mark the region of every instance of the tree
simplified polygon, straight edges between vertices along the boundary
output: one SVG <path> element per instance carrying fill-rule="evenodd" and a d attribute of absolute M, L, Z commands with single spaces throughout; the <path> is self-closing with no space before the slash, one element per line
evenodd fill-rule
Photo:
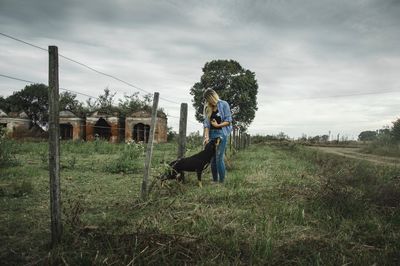
<path fill-rule="evenodd" d="M 325 143 L 329 141 L 329 135 L 322 135 L 321 137 L 321 141 Z"/>
<path fill-rule="evenodd" d="M 360 141 L 371 141 L 376 139 L 377 137 L 377 132 L 375 131 L 364 131 L 359 134 L 358 139 Z"/>
<path fill-rule="evenodd" d="M 254 119 L 257 108 L 257 101 L 258 85 L 255 77 L 255 73 L 245 69 L 237 62 L 233 60 L 214 60 L 210 62 L 207 62 L 203 68 L 203 74 L 201 77 L 200 82 L 196 82 L 190 90 L 190 94 L 193 95 L 192 104 L 196 111 L 195 116 L 200 123 L 204 120 L 203 113 L 203 92 L 208 88 L 214 89 L 219 95 L 223 99 L 227 100 L 230 105 L 233 118 L 233 125 L 239 127 L 244 131 Z"/>
<path fill-rule="evenodd" d="M 80 116 L 84 114 L 85 111 L 82 103 L 76 99 L 77 95 L 67 91 L 63 91 L 65 92 L 60 93 L 59 100 L 59 107 L 60 111 L 64 110 L 68 110 Z"/>
<path fill-rule="evenodd" d="M 129 115 L 134 112 L 141 110 L 143 103 L 139 98 L 139 96 L 138 98 L 139 92 L 136 92 L 131 95 L 124 95 L 124 97 L 123 99 L 119 99 L 119 103 L 118 106 L 122 115 L 125 116 Z"/>
<path fill-rule="evenodd" d="M 118 108 L 113 105 L 114 99 L 116 93 L 111 93 L 108 87 L 104 90 L 104 94 L 99 95 L 94 101 L 91 97 L 86 102 L 87 108 L 86 108 L 88 112 L 99 111 L 103 113 L 110 114 L 115 113 L 113 112 L 118 112 Z"/>
<path fill-rule="evenodd" d="M 400 118 L 395 121 L 391 123 L 393 123 L 393 125 L 391 131 L 392 135 L 394 139 L 394 140 L 399 141 L 400 141 Z"/>
<path fill-rule="evenodd" d="M 41 125 L 45 125 L 48 121 L 48 113 L 49 109 L 48 98 L 48 87 L 44 84 L 31 84 L 33 85 L 28 85 L 22 90 L 14 93 L 6 99 L 9 105 L 9 112 L 17 112 L 24 111 L 32 121 L 34 124 Z"/>
<path fill-rule="evenodd" d="M 0 96 L 0 110 L 2 110 L 7 113 L 8 112 L 9 112 L 10 107 L 8 102 L 7 99 L 6 99 L 2 96 Z"/>

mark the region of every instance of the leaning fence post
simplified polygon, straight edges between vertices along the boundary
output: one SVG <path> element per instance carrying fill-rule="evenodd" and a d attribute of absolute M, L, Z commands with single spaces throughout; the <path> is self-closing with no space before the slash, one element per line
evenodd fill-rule
<path fill-rule="evenodd" d="M 234 151 L 236 150 L 235 142 L 236 140 L 236 129 L 234 126 L 233 131 L 232 138 L 233 136 L 232 143 Z"/>
<path fill-rule="evenodd" d="M 241 148 L 242 150 L 242 132 L 239 128 L 239 132 L 238 136 L 239 134 L 238 138 L 239 136 L 238 142 L 239 146 L 238 144 L 240 150 Z"/>
<path fill-rule="evenodd" d="M 229 145 L 230 155 L 232 155 L 232 131 L 229 136 Z"/>
<path fill-rule="evenodd" d="M 155 91 L 153 99 L 152 115 L 151 119 L 150 132 L 148 141 L 147 146 L 145 163 L 144 174 L 141 189 L 141 198 L 146 201 L 148 194 L 148 180 L 150 175 L 151 163 L 152 154 L 153 148 L 153 143 L 154 139 L 155 129 L 157 114 L 158 103 L 159 97 L 159 93 Z"/>
<path fill-rule="evenodd" d="M 61 208 L 60 175 L 60 142 L 59 135 L 60 137 L 59 118 L 59 83 L 58 60 L 58 48 L 55 46 L 49 46 L 48 52 L 49 54 L 49 167 L 50 189 L 50 200 L 51 222 L 51 243 L 53 247 L 58 245 L 61 241 L 62 233 Z"/>
<path fill-rule="evenodd" d="M 187 103 L 181 103 L 180 115 L 179 128 L 178 150 L 178 159 L 184 157 L 186 150 L 186 141 L 187 123 L 187 119 L 188 107 Z"/>

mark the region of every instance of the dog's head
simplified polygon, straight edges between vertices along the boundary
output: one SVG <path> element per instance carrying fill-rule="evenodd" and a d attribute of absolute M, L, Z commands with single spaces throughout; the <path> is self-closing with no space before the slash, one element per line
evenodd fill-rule
<path fill-rule="evenodd" d="M 217 138 L 210 140 L 206 145 L 204 149 L 206 151 L 210 152 L 215 153 L 217 148 L 219 145 L 221 141 L 221 139 L 222 138 L 218 137 Z"/>

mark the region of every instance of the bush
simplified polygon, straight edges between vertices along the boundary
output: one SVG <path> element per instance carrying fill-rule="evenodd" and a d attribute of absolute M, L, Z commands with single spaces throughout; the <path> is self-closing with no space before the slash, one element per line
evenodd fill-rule
<path fill-rule="evenodd" d="M 197 150 L 200 147 L 202 147 L 203 141 L 203 139 L 198 130 L 197 132 L 193 132 L 189 134 L 189 135 L 186 139 L 186 150 L 189 152 L 193 150 Z"/>
<path fill-rule="evenodd" d="M 143 144 L 137 143 L 132 141 L 126 143 L 123 148 L 123 149 L 117 159 L 106 165 L 105 170 L 112 173 L 134 173 L 142 169 L 143 165 L 143 160 L 144 148 Z"/>
<path fill-rule="evenodd" d="M 14 152 L 15 154 L 16 147 L 15 142 L 11 140 L 6 137 L 6 129 L 4 128 L 0 128 L 0 167 L 16 165 L 17 161 Z"/>

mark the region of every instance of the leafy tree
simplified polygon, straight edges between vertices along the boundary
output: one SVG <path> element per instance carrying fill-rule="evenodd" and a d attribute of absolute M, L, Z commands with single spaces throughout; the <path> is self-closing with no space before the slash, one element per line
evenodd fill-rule
<path fill-rule="evenodd" d="M 400 118 L 395 121 L 391 123 L 393 123 L 393 125 L 391 131 L 393 137 L 396 141 L 400 141 Z"/>
<path fill-rule="evenodd" d="M 41 125 L 45 125 L 48 121 L 48 113 L 49 109 L 48 98 L 48 87 L 44 84 L 31 84 L 33 85 L 28 85 L 22 90 L 14 93 L 6 99 L 9 105 L 9 111 L 13 112 L 17 112 L 24 111 L 32 121 L 34 124 Z"/>
<path fill-rule="evenodd" d="M 9 112 L 10 108 L 8 101 L 2 96 L 0 96 L 0 110 L 3 110 L 5 112 Z"/>
<path fill-rule="evenodd" d="M 324 142 L 328 142 L 329 140 L 329 135 L 322 135 L 321 137 L 321 141 Z"/>
<path fill-rule="evenodd" d="M 144 110 L 150 112 L 151 112 L 152 108 L 152 103 L 153 97 L 151 94 L 147 94 L 143 96 L 143 100 L 138 97 L 139 93 L 137 92 L 131 95 L 124 95 L 124 98 L 119 100 L 119 104 L 118 107 L 122 115 L 125 116 L 137 111 Z M 162 108 L 157 110 L 162 111 Z"/>
<path fill-rule="evenodd" d="M 371 141 L 376 139 L 377 137 L 377 132 L 375 131 L 364 131 L 359 134 L 358 139 L 360 141 Z"/>
<path fill-rule="evenodd" d="M 168 127 L 167 130 L 167 141 L 169 142 L 174 140 L 178 137 L 178 133 L 175 131 L 174 131 L 172 127 Z"/>
<path fill-rule="evenodd" d="M 377 136 L 380 137 L 384 136 L 386 137 L 390 137 L 391 133 L 389 126 L 385 126 L 381 129 L 377 130 Z"/>
<path fill-rule="evenodd" d="M 119 103 L 118 106 L 120 110 L 121 114 L 125 116 L 130 114 L 131 113 L 141 110 L 143 103 L 139 98 L 138 95 L 140 94 L 137 92 L 130 95 L 124 95 L 124 97 L 123 99 L 119 99 Z"/>
<path fill-rule="evenodd" d="M 245 69 L 237 62 L 233 60 L 214 60 L 210 62 L 207 62 L 203 68 L 203 74 L 201 77 L 200 82 L 196 82 L 190 90 L 190 94 L 193 95 L 192 104 L 196 111 L 195 116 L 200 123 L 204 120 L 203 113 L 203 92 L 208 88 L 214 89 L 219 95 L 223 99 L 227 100 L 230 106 L 233 117 L 233 125 L 245 130 L 254 119 L 257 108 L 257 101 L 258 85 L 255 77 L 255 73 Z"/>
<path fill-rule="evenodd" d="M 104 90 L 104 94 L 100 94 L 96 99 L 89 98 L 86 102 L 87 108 L 86 107 L 87 112 L 101 111 L 102 113 L 111 114 L 119 111 L 117 107 L 113 105 L 114 101 L 114 96 L 115 98 L 116 93 L 111 93 L 111 91 L 107 88 L 105 89 Z"/>
<path fill-rule="evenodd" d="M 99 95 L 97 102 L 98 102 L 99 109 L 106 111 L 111 110 L 113 107 L 113 103 L 116 93 L 111 93 L 109 89 L 107 88 L 105 89 L 104 90 L 104 94 Z"/>
<path fill-rule="evenodd" d="M 76 99 L 77 95 L 67 91 L 63 91 L 65 92 L 60 93 L 59 100 L 59 105 L 60 111 L 63 110 L 67 110 L 71 111 L 77 115 L 81 116 L 85 113 L 85 109 L 83 106 L 82 102 Z"/>

